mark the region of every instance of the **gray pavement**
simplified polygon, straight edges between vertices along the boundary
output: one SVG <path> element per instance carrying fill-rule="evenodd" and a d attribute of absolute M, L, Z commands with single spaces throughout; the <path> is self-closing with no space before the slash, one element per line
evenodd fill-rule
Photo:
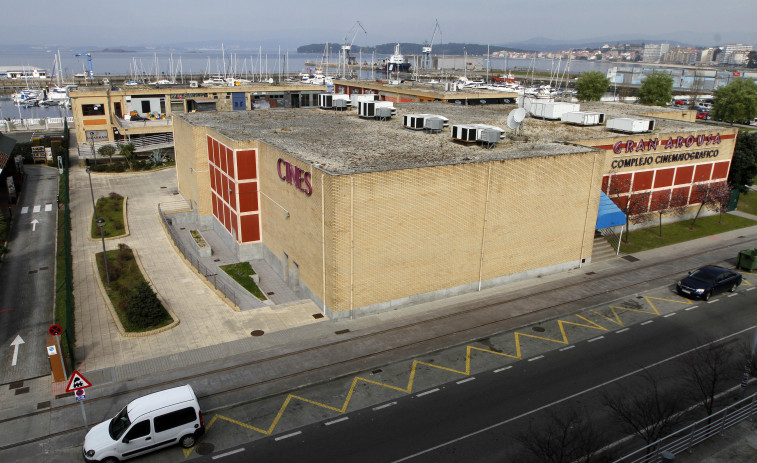
<path fill-rule="evenodd" d="M 92 213 L 88 178 L 83 166 L 74 166 L 71 172 L 74 269 L 78 369 L 105 394 L 124 390 L 128 381 L 130 389 L 156 384 L 214 368 L 230 367 L 245 362 L 263 361 L 284 354 L 298 354 L 288 360 L 300 369 L 318 366 L 317 356 L 330 356 L 329 361 L 337 357 L 336 353 L 312 353 L 321 345 L 340 339 L 334 332 L 349 328 L 350 336 L 386 330 L 412 321 L 420 324 L 415 336 L 424 336 L 424 325 L 441 316 L 489 301 L 502 301 L 514 294 L 527 294 L 538 286 L 560 284 L 584 280 L 587 274 L 620 274 L 630 269 L 672 258 L 699 249 L 705 252 L 715 244 L 735 243 L 757 239 L 757 226 L 633 255 L 640 260 L 634 263 L 619 257 L 610 257 L 582 268 L 407 308 L 352 320 L 331 321 L 313 317 L 321 311 L 310 301 L 298 301 L 262 262 L 253 262 L 253 266 L 260 275 L 264 292 L 275 292 L 274 304 L 238 311 L 221 298 L 209 282 L 173 246 L 158 214 L 158 204 L 177 200 L 176 178 L 174 169 L 138 174 L 92 174 L 92 187 L 96 198 L 114 191 L 128 197 L 129 236 L 105 242 L 111 250 L 122 241 L 136 250 L 152 283 L 180 320 L 178 327 L 153 336 L 126 338 L 119 335 L 94 278 L 92 256 L 101 249 L 101 242 L 87 237 Z M 62 385 L 51 385 L 49 376 L 26 381 L 21 387 L 29 389 L 20 394 L 14 389 L 0 388 L 0 410 L 4 418 L 32 412 L 56 404 L 72 402 L 70 397 L 54 398 L 62 392 Z M 729 438 L 717 439 L 697 448 L 698 459 L 680 461 L 750 461 L 754 459 L 702 459 L 741 453 L 755 448 L 755 436 L 748 423 L 728 431 Z M 552 312 L 527 317 L 530 306 L 513 313 L 512 327 L 554 316 Z M 270 366 L 250 377 L 231 378 L 230 382 L 264 381 L 266 377 L 275 377 L 281 372 Z M 233 259 L 219 248 L 213 259 L 203 261 L 206 266 L 219 265 Z M 34 436 L 18 430 L 2 441 L 19 441 Z M 265 336 L 252 337 L 249 332 L 258 329 L 265 331 Z M 203 232 L 214 248 L 218 238 Z"/>

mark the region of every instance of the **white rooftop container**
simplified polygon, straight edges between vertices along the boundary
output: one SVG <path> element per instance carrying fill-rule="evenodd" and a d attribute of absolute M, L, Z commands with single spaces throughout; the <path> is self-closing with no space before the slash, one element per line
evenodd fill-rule
<path fill-rule="evenodd" d="M 570 112 L 575 112 L 580 110 L 580 105 L 578 104 L 563 102 L 541 102 L 537 100 L 532 102 L 529 111 L 533 116 L 553 120 L 559 120 L 563 114 Z"/>
<path fill-rule="evenodd" d="M 561 119 L 564 122 L 585 126 L 598 125 L 605 123 L 605 113 L 592 112 L 574 111 L 562 114 Z"/>
<path fill-rule="evenodd" d="M 609 120 L 606 125 L 607 128 L 613 130 L 626 133 L 642 133 L 654 130 L 655 122 L 653 119 L 646 119 L 624 118 L 620 117 L 618 118 L 614 118 Z"/>

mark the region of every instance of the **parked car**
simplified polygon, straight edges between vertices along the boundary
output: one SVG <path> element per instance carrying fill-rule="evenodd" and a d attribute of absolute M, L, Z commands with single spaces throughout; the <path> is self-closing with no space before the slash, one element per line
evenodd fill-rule
<path fill-rule="evenodd" d="M 707 120 L 711 119 L 710 118 L 709 112 L 705 111 L 698 111 L 696 117 L 696 119 Z"/>
<path fill-rule="evenodd" d="M 685 278 L 677 282 L 676 288 L 679 295 L 695 298 L 700 298 L 706 301 L 710 299 L 713 294 L 728 291 L 733 292 L 742 283 L 742 275 L 735 271 L 718 266 L 706 266 L 692 272 Z"/>
<path fill-rule="evenodd" d="M 205 427 L 199 404 L 191 386 L 185 385 L 143 396 L 133 400 L 114 417 L 91 428 L 85 437 L 82 451 L 85 462 L 113 463 L 138 456 L 172 445 L 178 444 L 185 448 L 191 448 L 205 431 Z"/>

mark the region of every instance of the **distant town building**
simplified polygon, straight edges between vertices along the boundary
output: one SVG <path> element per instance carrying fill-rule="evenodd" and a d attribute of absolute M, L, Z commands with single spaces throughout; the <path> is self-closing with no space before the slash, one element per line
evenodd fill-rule
<path fill-rule="evenodd" d="M 656 63 L 660 62 L 669 49 L 669 44 L 665 43 L 658 44 L 645 44 L 642 57 L 642 61 L 646 63 Z"/>
<path fill-rule="evenodd" d="M 662 62 L 670 64 L 692 65 L 696 63 L 699 53 L 697 49 L 690 47 L 676 47 L 668 50 L 664 55 Z"/>
<path fill-rule="evenodd" d="M 723 47 L 723 51 L 718 58 L 718 65 L 743 65 L 748 61 L 747 56 L 753 47 L 751 45 L 737 44 L 730 44 Z"/>
<path fill-rule="evenodd" d="M 715 49 L 713 48 L 709 48 L 701 51 L 699 55 L 699 61 L 698 59 L 699 64 L 706 65 L 710 65 L 714 59 L 714 55 Z"/>
<path fill-rule="evenodd" d="M 0 78 L 17 79 L 25 79 L 30 78 L 39 79 L 43 79 L 47 78 L 47 70 L 31 66 L 10 66 L 8 67 L 0 67 Z"/>

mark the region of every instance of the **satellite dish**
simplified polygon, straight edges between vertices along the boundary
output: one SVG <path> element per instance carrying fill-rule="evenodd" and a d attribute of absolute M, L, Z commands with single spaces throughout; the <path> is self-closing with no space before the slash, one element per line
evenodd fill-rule
<path fill-rule="evenodd" d="M 513 114 L 513 117 L 516 122 L 520 123 L 525 119 L 526 115 L 526 110 L 522 108 L 518 108 L 510 112 Z"/>

